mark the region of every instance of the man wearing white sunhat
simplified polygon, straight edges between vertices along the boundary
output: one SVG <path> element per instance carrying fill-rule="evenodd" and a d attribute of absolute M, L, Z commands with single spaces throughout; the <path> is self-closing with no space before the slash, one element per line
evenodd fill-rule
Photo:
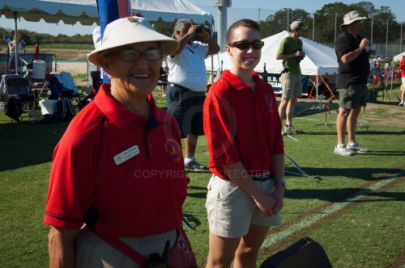
<path fill-rule="evenodd" d="M 356 153 L 363 153 L 367 152 L 367 148 L 361 146 L 356 141 L 355 133 L 358 116 L 362 106 L 366 106 L 367 98 L 367 81 L 370 71 L 369 58 L 369 54 L 366 49 L 369 42 L 367 38 L 363 38 L 360 34 L 363 27 L 362 22 L 367 17 L 361 17 L 357 11 L 352 11 L 344 15 L 341 27 L 344 31 L 338 37 L 336 41 L 335 48 L 339 66 L 336 82 L 337 89 L 339 93 L 339 103 L 340 107 L 336 123 L 337 133 L 337 144 L 333 153 L 343 156 L 350 156 Z M 348 135 L 348 144 L 345 143 L 345 138 L 346 128 Z"/>

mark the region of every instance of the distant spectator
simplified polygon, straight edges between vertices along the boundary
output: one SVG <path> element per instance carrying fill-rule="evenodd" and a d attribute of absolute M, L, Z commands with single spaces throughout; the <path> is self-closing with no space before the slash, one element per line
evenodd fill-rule
<path fill-rule="evenodd" d="M 17 54 L 21 54 L 25 53 L 25 43 L 20 37 L 17 33 L 14 33 L 14 39 L 8 43 L 8 48 L 10 56 L 9 61 L 9 73 L 11 73 L 15 72 L 15 67 L 16 69 L 15 62 L 15 54 L 17 51 Z M 17 60 L 18 62 L 18 57 Z"/>
<path fill-rule="evenodd" d="M 295 21 L 291 23 L 290 28 L 291 34 L 282 40 L 278 49 L 276 58 L 279 60 L 283 60 L 283 70 L 280 79 L 282 86 L 282 96 L 278 110 L 281 119 L 286 118 L 285 127 L 283 130 L 283 135 L 295 134 L 297 132 L 294 128 L 292 124 L 295 106 L 297 102 L 298 97 L 300 97 L 302 93 L 301 78 L 301 72 L 300 63 L 305 56 L 303 49 L 303 45 L 302 40 L 298 38 L 304 34 L 305 26 L 301 21 Z"/>
<path fill-rule="evenodd" d="M 39 42 L 36 42 L 35 45 L 35 59 L 38 60 L 40 59 L 40 46 Z"/>
<path fill-rule="evenodd" d="M 167 100 L 167 111 L 174 116 L 179 126 L 182 138 L 185 138 L 185 156 L 184 160 L 186 169 L 196 171 L 205 171 L 209 169 L 197 162 L 195 154 L 197 144 L 198 136 L 203 135 L 203 127 L 202 108 L 205 98 L 205 92 L 207 88 L 207 78 L 204 58 L 209 55 L 217 53 L 220 49 L 216 41 L 212 38 L 207 30 L 202 26 L 194 24 L 190 21 L 185 19 L 180 19 L 175 23 L 172 37 L 179 41 L 180 45 L 176 51 L 167 57 L 167 61 L 169 70 L 167 92 L 166 96 Z"/>
<path fill-rule="evenodd" d="M 356 128 L 358 116 L 362 106 L 366 106 L 368 91 L 367 82 L 370 71 L 369 56 L 366 50 L 369 40 L 359 35 L 363 28 L 362 22 L 367 17 L 361 17 L 357 11 L 352 11 L 344 15 L 341 27 L 344 31 L 339 35 L 336 41 L 335 48 L 339 66 L 339 71 L 336 77 L 336 82 L 339 94 L 339 104 L 340 108 L 338 113 L 336 125 L 337 131 L 337 144 L 334 149 L 334 153 L 343 156 L 350 156 L 356 153 L 364 153 L 368 151 L 367 148 L 361 146 L 356 141 Z M 346 146 L 345 139 L 346 129 L 348 134 L 348 142 Z"/>
<path fill-rule="evenodd" d="M 374 65 L 373 72 L 373 84 L 382 88 L 384 87 L 384 73 L 382 69 L 381 68 L 381 62 L 377 60 Z"/>
<path fill-rule="evenodd" d="M 17 53 L 25 53 L 25 43 L 17 33 L 14 34 L 14 39 L 12 40 L 8 43 L 9 51 L 11 53 L 15 53 L 17 48 Z"/>
<path fill-rule="evenodd" d="M 13 38 L 10 36 L 6 36 L 4 42 L 5 45 L 7 49 L 7 54 L 8 54 L 10 53 L 8 45 L 12 40 Z"/>
<path fill-rule="evenodd" d="M 405 106 L 405 55 L 404 55 L 401 60 L 400 63 L 401 77 L 402 81 L 401 90 L 401 100 L 399 104 L 401 106 Z"/>

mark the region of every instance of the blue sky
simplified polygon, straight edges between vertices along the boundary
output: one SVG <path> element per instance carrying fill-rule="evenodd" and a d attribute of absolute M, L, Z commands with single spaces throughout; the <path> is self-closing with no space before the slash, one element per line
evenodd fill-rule
<path fill-rule="evenodd" d="M 261 0 L 232 0 L 232 8 L 241 8 L 258 9 L 258 8 L 270 10 L 275 11 L 285 8 L 293 8 L 291 9 L 301 8 L 311 13 L 319 9 L 326 4 L 331 3 L 338 2 L 342 2 L 347 4 L 357 3 L 361 1 L 353 1 L 335 0 L 331 1 L 325 0 L 278 0 L 269 1 Z M 382 6 L 386 6 L 390 7 L 392 12 L 396 15 L 398 21 L 405 22 L 405 0 L 363 0 L 365 1 L 372 2 L 376 8 L 380 8 Z M 188 0 L 191 2 L 199 6 L 213 6 L 214 0 Z"/>
<path fill-rule="evenodd" d="M 308 12 L 312 13 L 328 3 L 333 3 L 338 1 L 318 0 L 284 0 L 280 1 L 250 0 L 232 0 L 232 11 L 228 11 L 228 23 L 243 17 L 249 17 L 255 19 L 259 17 L 262 18 L 283 8 L 302 8 Z M 73 35 L 78 33 L 85 34 L 91 34 L 92 30 L 92 27 L 85 27 L 80 25 L 80 24 L 72 26 L 61 23 L 57 24 L 33 23 L 22 20 L 18 22 L 19 28 L 33 31 L 58 34 L 61 33 L 69 35 Z M 372 2 L 378 9 L 382 6 L 388 6 L 396 16 L 398 22 L 405 22 L 405 0 L 373 0 Z M 216 18 L 216 8 L 213 7 L 214 0 L 189 0 L 189 1 L 214 14 L 214 18 Z M 13 20 L 6 20 L 3 16 L 0 20 L 1 27 L 10 29 L 14 28 Z M 360 1 L 339 1 L 346 4 L 354 3 Z M 260 7 L 261 11 L 259 14 L 259 8 Z M 306 5 L 303 7 L 303 2 Z"/>

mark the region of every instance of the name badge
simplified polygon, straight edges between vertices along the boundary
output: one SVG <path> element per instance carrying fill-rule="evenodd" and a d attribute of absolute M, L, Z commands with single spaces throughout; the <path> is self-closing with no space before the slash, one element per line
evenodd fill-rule
<path fill-rule="evenodd" d="M 138 145 L 135 145 L 118 154 L 114 156 L 114 161 L 116 165 L 119 165 L 132 158 L 139 154 L 140 152 Z"/>

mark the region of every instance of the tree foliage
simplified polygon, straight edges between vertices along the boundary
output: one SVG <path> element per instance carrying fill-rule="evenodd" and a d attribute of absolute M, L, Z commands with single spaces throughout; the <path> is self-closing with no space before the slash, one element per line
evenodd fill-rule
<path fill-rule="evenodd" d="M 388 6 L 383 6 L 376 8 L 372 2 L 362 1 L 354 4 L 347 4 L 340 2 L 326 4 L 313 14 L 308 13 L 303 9 L 282 9 L 269 16 L 263 20 L 259 21 L 262 33 L 262 37 L 266 37 L 278 33 L 283 30 L 288 30 L 289 24 L 295 20 L 302 20 L 308 28 L 303 35 L 311 40 L 314 36 L 314 40 L 321 43 L 333 45 L 335 38 L 335 28 L 337 36 L 340 32 L 340 26 L 343 20 L 343 15 L 352 10 L 357 10 L 360 14 L 369 18 L 364 23 L 364 36 L 368 37 L 374 43 L 384 43 L 386 39 L 387 22 L 388 24 L 388 41 L 391 42 L 397 41 L 400 37 L 401 24 L 396 21 L 396 18 Z M 46 34 L 41 34 L 24 30 L 19 30 L 19 32 L 26 43 L 30 45 L 34 44 L 38 42 L 42 44 L 56 44 L 60 43 L 69 44 L 92 44 L 92 39 L 91 35 L 83 35 L 67 36 L 61 34 L 57 36 Z M 159 20 L 153 23 L 162 33 L 169 35 L 171 34 L 172 25 Z M 4 38 L 11 35 L 7 30 L 0 28 L 0 35 Z M 370 30 L 373 25 L 373 31 Z"/>
<path fill-rule="evenodd" d="M 286 9 L 280 10 L 259 22 L 262 32 L 262 36 L 265 37 L 275 34 L 283 30 L 287 30 L 287 21 L 291 22 L 295 20 L 300 20 L 304 22 L 307 27 L 304 36 L 311 39 L 314 33 L 314 40 L 321 43 L 329 44 L 333 44 L 335 40 L 335 28 L 337 36 L 340 32 L 340 25 L 342 24 L 344 14 L 352 10 L 357 10 L 361 15 L 368 18 L 364 23 L 364 30 L 363 35 L 371 39 L 371 32 L 373 33 L 372 40 L 373 43 L 380 43 L 385 42 L 386 38 L 387 22 L 388 24 L 388 42 L 399 40 L 401 25 L 395 20 L 397 19 L 388 6 L 383 6 L 376 8 L 372 2 L 363 1 L 352 4 L 347 4 L 340 2 L 326 4 L 312 15 L 302 9 Z M 370 30 L 373 24 L 373 31 Z"/>
<path fill-rule="evenodd" d="M 92 37 L 91 35 L 81 35 L 77 34 L 73 36 L 69 36 L 61 34 L 56 36 L 48 34 L 43 34 L 29 31 L 25 30 L 18 30 L 19 35 L 22 39 L 28 45 L 33 45 L 37 42 L 41 44 L 93 44 Z M 0 35 L 3 40 L 7 37 L 12 37 L 12 33 L 10 31 L 0 27 Z"/>

